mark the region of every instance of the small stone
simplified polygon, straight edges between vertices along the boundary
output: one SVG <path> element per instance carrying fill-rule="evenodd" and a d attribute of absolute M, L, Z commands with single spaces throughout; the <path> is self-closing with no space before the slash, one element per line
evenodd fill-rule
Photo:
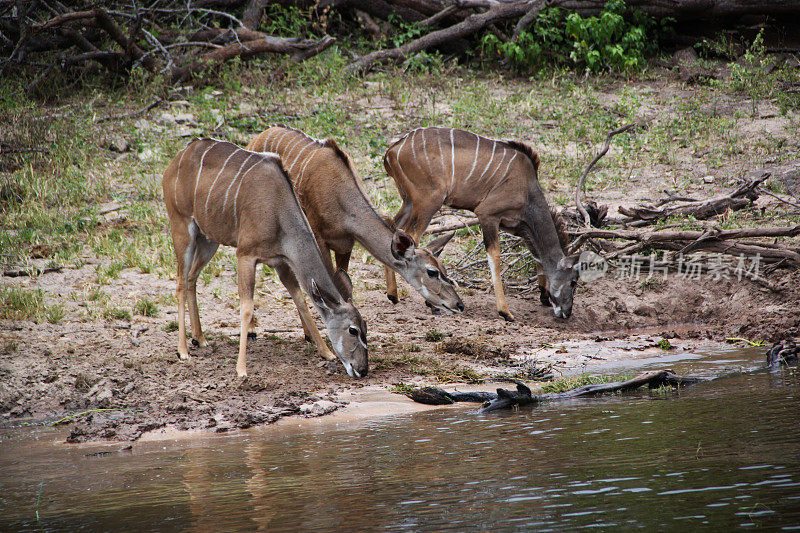
<path fill-rule="evenodd" d="M 707 175 L 702 178 L 703 182 L 708 184 L 713 183 L 714 183 L 715 179 L 715 177 L 711 175 Z"/>

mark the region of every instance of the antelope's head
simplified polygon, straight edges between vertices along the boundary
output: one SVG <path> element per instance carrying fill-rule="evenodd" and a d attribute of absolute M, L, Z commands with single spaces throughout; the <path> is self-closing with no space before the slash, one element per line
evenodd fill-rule
<path fill-rule="evenodd" d="M 455 284 L 447 275 L 444 265 L 438 259 L 444 247 L 452 238 L 454 233 L 438 238 L 421 248 L 416 247 L 413 239 L 404 230 L 397 230 L 392 238 L 391 251 L 394 257 L 398 261 L 397 270 L 425 299 L 427 306 L 431 308 L 434 314 L 439 314 L 443 311 L 449 313 L 460 313 L 464 311 L 464 304 L 455 290 Z"/>
<path fill-rule="evenodd" d="M 367 327 L 365 322 L 352 302 L 352 283 L 346 272 L 341 269 L 332 277 L 338 291 L 339 295 L 327 295 L 323 293 L 312 279 L 311 297 L 315 305 L 319 310 L 327 329 L 334 351 L 341 361 L 349 376 L 357 378 L 365 377 L 368 372 L 368 352 L 366 335 Z"/>
<path fill-rule="evenodd" d="M 553 273 L 547 276 L 547 295 L 553 308 L 554 313 L 556 317 L 566 319 L 570 317 L 573 305 L 573 297 L 579 274 L 579 268 L 578 255 L 560 258 Z"/>

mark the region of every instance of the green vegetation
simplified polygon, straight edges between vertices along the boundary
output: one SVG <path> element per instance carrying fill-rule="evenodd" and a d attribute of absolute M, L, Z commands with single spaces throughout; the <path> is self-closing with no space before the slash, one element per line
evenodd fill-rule
<path fill-rule="evenodd" d="M 0 288 L 0 318 L 15 320 L 19 320 L 34 319 L 42 313 L 44 296 L 42 290 L 27 290 L 16 287 Z"/>
<path fill-rule="evenodd" d="M 606 376 L 584 375 L 580 376 L 567 378 L 560 378 L 544 385 L 540 390 L 541 394 L 558 393 L 562 393 L 580 387 L 588 385 L 599 384 L 626 380 L 631 378 L 631 376 Z"/>
<path fill-rule="evenodd" d="M 152 300 L 146 297 L 143 297 L 135 302 L 133 308 L 135 314 L 144 316 L 149 317 L 154 317 L 158 316 L 159 310 L 157 304 Z"/>
<path fill-rule="evenodd" d="M 17 320 L 31 320 L 35 322 L 46 320 L 51 323 L 58 323 L 63 319 L 65 312 L 63 305 L 46 306 L 44 300 L 44 292 L 40 289 L 27 289 L 19 287 L 5 287 L 0 290 L 0 319 Z"/>
<path fill-rule="evenodd" d="M 130 310 L 126 309 L 113 307 L 109 307 L 103 311 L 103 317 L 107 319 L 122 320 L 131 320 L 132 316 Z"/>
<path fill-rule="evenodd" d="M 435 329 L 432 329 L 425 332 L 425 340 L 429 342 L 437 342 L 443 339 L 445 335 L 441 332 Z"/>
<path fill-rule="evenodd" d="M 670 350 L 674 348 L 671 344 L 669 340 L 665 338 L 663 338 L 657 342 L 657 346 L 661 349 L 667 351 L 665 350 Z"/>
<path fill-rule="evenodd" d="M 646 64 L 646 56 L 655 54 L 658 34 L 667 30 L 667 26 L 671 21 L 665 19 L 657 32 L 657 23 L 638 9 L 629 13 L 624 0 L 609 0 L 599 16 L 585 17 L 556 8 L 549 8 L 542 11 L 527 31 L 522 31 L 516 40 L 502 42 L 495 33 L 486 33 L 482 40 L 484 52 L 502 56 L 519 72 L 529 72 L 537 70 L 547 63 L 558 64 L 570 64 L 584 67 L 594 73 L 609 71 L 629 73 L 643 69 Z"/>

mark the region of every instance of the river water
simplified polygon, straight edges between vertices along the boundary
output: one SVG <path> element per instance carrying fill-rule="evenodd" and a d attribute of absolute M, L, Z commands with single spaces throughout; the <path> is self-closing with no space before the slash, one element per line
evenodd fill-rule
<path fill-rule="evenodd" d="M 587 528 L 673 530 L 756 528 L 800 531 L 800 370 L 784 370 L 737 374 L 677 391 L 643 392 L 552 404 L 501 413 L 475 415 L 475 406 L 459 405 L 417 413 L 316 426 L 314 430 L 292 428 L 291 424 L 228 435 L 179 441 L 135 443 L 132 450 L 120 451 L 124 444 L 72 447 L 53 443 L 64 433 L 38 427 L 0 431 L 0 530 L 133 530 L 137 531 L 304 530 L 488 530 L 561 531 Z M 762 350 L 689 355 L 668 365 L 683 374 L 719 375 L 733 368 L 756 368 L 764 354 Z"/>

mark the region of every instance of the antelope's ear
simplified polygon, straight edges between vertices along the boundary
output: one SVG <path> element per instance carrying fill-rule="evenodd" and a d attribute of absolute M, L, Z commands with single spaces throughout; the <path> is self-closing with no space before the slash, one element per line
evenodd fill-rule
<path fill-rule="evenodd" d="M 333 281 L 345 301 L 352 301 L 352 293 L 353 287 L 351 279 L 345 270 L 339 268 L 333 277 Z"/>
<path fill-rule="evenodd" d="M 394 258 L 400 260 L 402 259 L 409 260 L 413 258 L 416 247 L 414 241 L 409 234 L 402 230 L 398 229 L 394 234 L 391 245 L 391 251 Z"/>
<path fill-rule="evenodd" d="M 572 269 L 577 271 L 579 267 L 579 254 L 572 254 L 574 255 L 564 257 L 559 261 L 558 266 L 559 268 L 568 269 Z"/>
<path fill-rule="evenodd" d="M 455 232 L 445 235 L 434 240 L 427 244 L 424 248 L 431 252 L 434 256 L 438 258 L 446 244 L 455 236 Z"/>
<path fill-rule="evenodd" d="M 314 304 L 321 310 L 331 310 L 315 281 L 312 278 L 311 284 L 311 288 L 310 295 Z"/>

